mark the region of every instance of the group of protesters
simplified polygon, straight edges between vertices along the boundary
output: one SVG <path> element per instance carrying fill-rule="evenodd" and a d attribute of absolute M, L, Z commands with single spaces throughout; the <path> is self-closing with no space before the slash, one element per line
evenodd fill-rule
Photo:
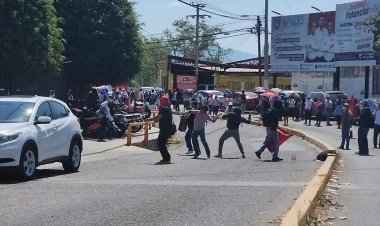
<path fill-rule="evenodd" d="M 251 122 L 243 117 L 241 107 L 230 101 L 226 109 L 222 114 L 218 112 L 212 116 L 209 112 L 208 106 L 203 102 L 191 101 L 191 107 L 183 115 L 187 125 L 187 130 L 185 136 L 186 145 L 188 149 L 186 155 L 192 156 L 195 160 L 201 155 L 201 151 L 198 139 L 199 138 L 204 147 L 207 158 L 211 158 L 211 152 L 206 139 L 205 127 L 207 122 L 215 123 L 220 118 L 227 120 L 227 129 L 222 135 L 219 140 L 218 153 L 213 157 L 222 158 L 222 152 L 224 141 L 231 137 L 234 138 L 238 146 L 242 158 L 246 158 L 243 147 L 240 140 L 239 127 L 242 122 L 249 123 Z M 158 115 L 147 120 L 159 122 L 159 134 L 157 142 L 157 145 L 163 159 L 156 164 L 171 164 L 171 157 L 166 146 L 166 142 L 173 133 L 172 125 L 173 123 L 173 117 L 170 99 L 170 96 L 163 95 L 160 100 L 160 105 Z M 279 149 L 279 135 L 277 130 L 281 109 L 278 110 L 282 105 L 276 102 L 274 107 L 268 108 L 264 114 L 265 116 L 267 114 L 271 116 L 264 120 L 267 133 L 266 141 L 264 145 L 256 152 L 256 156 L 261 160 L 261 154 L 270 144 L 273 151 L 272 161 L 277 162 L 284 159 L 278 157 Z"/>

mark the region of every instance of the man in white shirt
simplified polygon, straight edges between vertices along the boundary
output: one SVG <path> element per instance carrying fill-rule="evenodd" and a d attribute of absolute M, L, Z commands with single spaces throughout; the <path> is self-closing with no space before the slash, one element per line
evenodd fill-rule
<path fill-rule="evenodd" d="M 325 102 L 325 112 L 327 119 L 326 124 L 327 126 L 331 126 L 332 124 L 330 122 L 330 118 L 332 113 L 333 105 L 333 104 L 329 96 L 327 96 Z"/>
<path fill-rule="evenodd" d="M 313 61 L 316 59 L 317 55 L 317 50 L 319 46 L 318 41 L 315 35 L 316 29 L 317 24 L 314 22 L 313 21 L 310 33 L 307 38 L 306 43 L 306 47 L 307 51 L 306 60 L 304 61 Z"/>
<path fill-rule="evenodd" d="M 312 109 L 314 101 L 309 97 L 308 96 L 305 106 L 305 120 L 304 124 L 307 125 L 307 119 L 309 122 L 308 124 L 310 127 L 311 123 L 311 117 Z"/>
<path fill-rule="evenodd" d="M 315 32 L 315 37 L 318 41 L 318 48 L 316 49 L 321 50 L 316 52 L 318 58 L 321 58 L 317 60 L 319 61 L 323 61 L 322 56 L 323 58 L 323 51 L 324 47 L 323 44 L 328 34 L 328 32 L 325 23 L 325 18 L 322 14 L 318 22 L 318 27 L 316 31 Z"/>
<path fill-rule="evenodd" d="M 323 57 L 327 62 L 330 62 L 334 60 L 334 58 L 335 46 L 334 48 L 335 41 L 334 26 L 332 21 L 329 21 L 328 24 L 328 28 L 327 26 L 328 33 L 326 37 L 325 36 L 324 46 L 325 44 L 324 49 L 325 51 Z"/>

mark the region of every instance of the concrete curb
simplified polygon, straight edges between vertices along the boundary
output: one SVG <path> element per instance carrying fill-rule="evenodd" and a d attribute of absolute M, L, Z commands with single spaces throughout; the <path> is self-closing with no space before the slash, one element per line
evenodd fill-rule
<path fill-rule="evenodd" d="M 333 167 L 337 160 L 337 154 L 329 156 L 320 168 L 316 174 L 308 184 L 302 193 L 297 199 L 293 206 L 282 220 L 280 226 L 285 226 L 306 225 L 309 217 L 314 211 L 319 199 L 323 193 L 328 182 L 331 176 L 332 171 Z M 332 151 L 336 154 L 336 149 L 327 143 L 309 135 L 301 131 L 295 129 L 282 126 L 278 126 L 296 136 L 300 137 L 322 150 L 327 150 Z M 250 123 L 254 125 L 262 126 L 262 123 L 258 121 Z"/>

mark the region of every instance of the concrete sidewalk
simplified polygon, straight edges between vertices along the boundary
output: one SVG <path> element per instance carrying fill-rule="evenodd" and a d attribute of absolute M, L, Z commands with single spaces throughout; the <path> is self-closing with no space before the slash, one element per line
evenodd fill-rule
<path fill-rule="evenodd" d="M 84 145 L 83 156 L 90 155 L 107 151 L 108 150 L 114 149 L 119 147 L 126 146 L 127 142 L 127 138 L 125 135 L 125 137 L 113 139 L 111 140 L 107 140 L 104 142 L 97 142 L 96 139 L 85 139 L 84 141 Z M 143 142 L 144 136 L 144 128 L 140 131 L 132 134 L 132 146 Z M 159 129 L 155 127 L 153 127 L 149 130 L 149 134 L 148 137 L 149 141 L 158 139 L 158 135 Z"/>
<path fill-rule="evenodd" d="M 342 216 L 346 216 L 347 220 L 334 222 L 334 225 L 379 225 L 378 220 L 378 214 L 380 211 L 380 198 L 377 197 L 380 190 L 380 149 L 374 149 L 372 140 L 373 136 L 373 129 L 370 129 L 368 136 L 370 151 L 370 156 L 359 156 L 354 153 L 358 151 L 357 134 L 358 127 L 353 126 L 354 138 L 350 142 L 350 150 L 340 150 L 344 163 L 342 166 L 342 171 L 339 177 L 339 193 L 336 198 L 339 205 L 343 205 L 335 211 L 331 211 L 328 215 L 337 217 Z M 337 129 L 336 125 L 330 126 L 326 126 L 325 122 L 321 123 L 322 127 L 310 126 L 303 125 L 303 121 L 297 122 L 289 120 L 289 127 L 297 129 L 306 132 L 311 135 L 328 143 L 334 147 L 339 147 L 341 140 L 341 130 Z"/>

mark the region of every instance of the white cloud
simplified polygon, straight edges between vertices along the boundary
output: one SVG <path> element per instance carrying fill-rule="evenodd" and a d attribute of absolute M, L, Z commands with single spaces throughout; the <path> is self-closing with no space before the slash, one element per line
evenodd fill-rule
<path fill-rule="evenodd" d="M 170 1 L 172 2 L 168 3 L 168 7 L 172 8 L 176 8 L 184 6 L 182 5 L 183 4 L 177 1 Z"/>

